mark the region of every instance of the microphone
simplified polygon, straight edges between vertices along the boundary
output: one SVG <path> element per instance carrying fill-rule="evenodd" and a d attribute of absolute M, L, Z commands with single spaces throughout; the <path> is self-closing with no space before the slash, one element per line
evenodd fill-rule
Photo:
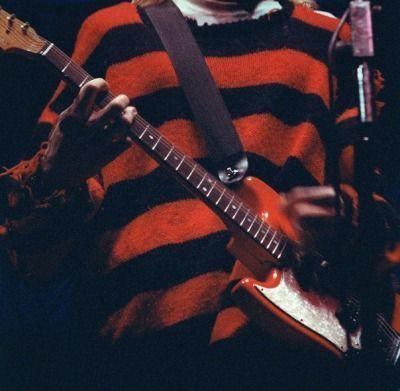
<path fill-rule="evenodd" d="M 353 56 L 360 58 L 367 58 L 375 56 L 373 37 L 372 18 L 371 5 L 370 1 L 358 0 L 354 0 L 350 2 L 350 21 L 352 28 L 352 42 Z"/>

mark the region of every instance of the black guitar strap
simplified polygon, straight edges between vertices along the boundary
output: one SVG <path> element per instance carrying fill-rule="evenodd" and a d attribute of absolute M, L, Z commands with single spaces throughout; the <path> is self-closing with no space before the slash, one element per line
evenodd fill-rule
<path fill-rule="evenodd" d="M 205 134 L 208 148 L 217 170 L 219 179 L 227 185 L 241 180 L 245 175 L 248 165 L 247 157 L 234 127 L 229 113 L 218 89 L 207 67 L 203 56 L 183 16 L 180 11 L 171 0 L 167 0 L 161 4 L 144 8 L 144 9 L 160 38 L 172 62 L 176 73 L 195 118 L 196 123 Z"/>

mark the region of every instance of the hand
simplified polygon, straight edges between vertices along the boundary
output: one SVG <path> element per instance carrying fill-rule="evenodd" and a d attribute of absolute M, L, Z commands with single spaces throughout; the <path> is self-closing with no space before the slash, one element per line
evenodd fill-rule
<path fill-rule="evenodd" d="M 282 195 L 281 209 L 291 222 L 296 234 L 296 236 L 301 245 L 310 249 L 317 249 L 321 243 L 332 238 L 334 227 L 334 219 L 336 215 L 336 210 L 335 206 L 336 198 L 334 189 L 330 186 L 315 186 L 311 187 L 297 187 Z M 343 217 L 345 210 L 343 199 L 339 197 L 339 205 L 340 213 Z"/>
<path fill-rule="evenodd" d="M 48 147 L 41 161 L 42 181 L 45 188 L 51 190 L 71 187 L 79 184 L 89 177 L 97 173 L 101 168 L 112 160 L 131 144 L 127 139 L 127 132 L 137 114 L 135 108 L 130 106 L 128 97 L 124 95 L 117 96 L 102 109 L 95 110 L 96 100 L 100 94 L 105 94 L 108 90 L 108 85 L 104 79 L 94 79 L 83 86 L 78 95 L 70 107 L 60 114 L 58 122 L 50 135 Z"/>
<path fill-rule="evenodd" d="M 343 196 L 337 197 L 333 188 L 329 186 L 318 186 L 314 187 L 297 187 L 282 196 L 282 209 L 292 224 L 301 248 L 301 257 L 295 260 L 292 266 L 298 281 L 304 289 L 314 289 L 321 292 L 336 292 L 344 280 L 343 276 L 350 265 L 347 259 L 350 254 L 354 237 L 354 231 L 351 219 L 351 208 L 348 202 L 344 202 Z M 337 214 L 335 204 L 338 203 L 339 219 L 335 218 Z"/>

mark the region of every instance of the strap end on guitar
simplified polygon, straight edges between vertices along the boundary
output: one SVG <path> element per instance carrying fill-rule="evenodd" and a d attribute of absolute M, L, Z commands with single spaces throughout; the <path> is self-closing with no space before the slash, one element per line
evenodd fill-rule
<path fill-rule="evenodd" d="M 237 153 L 224 159 L 217 165 L 218 167 L 217 171 L 219 179 L 226 185 L 231 185 L 238 182 L 242 181 L 246 174 L 248 167 L 248 162 L 246 154 L 242 151 Z"/>

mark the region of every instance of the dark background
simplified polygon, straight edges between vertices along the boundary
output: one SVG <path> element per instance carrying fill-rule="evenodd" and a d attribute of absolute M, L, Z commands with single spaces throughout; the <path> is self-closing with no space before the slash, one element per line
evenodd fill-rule
<path fill-rule="evenodd" d="M 40 64 L 15 54 L 0 55 L 0 166 L 9 166 L 14 164 L 27 154 L 32 140 L 35 136 L 34 129 L 38 117 L 43 107 L 50 98 L 59 81 L 60 80 Z M 68 54 L 71 53 L 79 26 L 89 14 L 100 8 L 120 2 L 115 0 L 4 0 L 1 5 L 8 13 L 15 13 L 20 20 L 29 21 L 38 34 L 53 42 Z"/>

